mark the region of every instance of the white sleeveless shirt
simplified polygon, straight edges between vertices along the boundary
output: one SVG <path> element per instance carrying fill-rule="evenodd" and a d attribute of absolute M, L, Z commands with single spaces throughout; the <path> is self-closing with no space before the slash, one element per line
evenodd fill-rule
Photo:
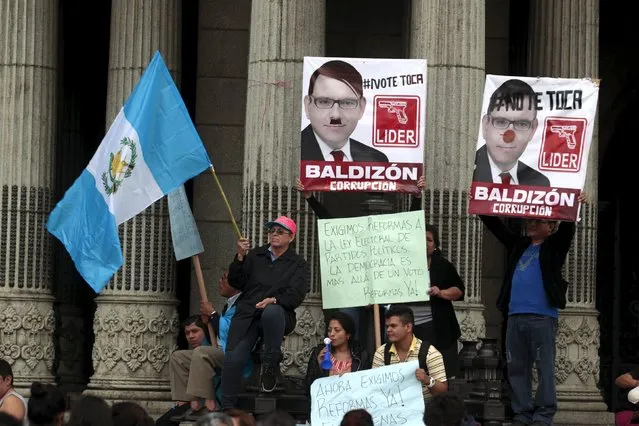
<path fill-rule="evenodd" d="M 6 393 L 1 399 L 0 397 L 0 407 L 2 406 L 4 402 L 7 397 L 12 395 L 18 398 L 22 403 L 24 407 L 24 413 L 23 426 L 28 426 L 29 424 L 27 418 L 27 404 L 23 396 L 18 393 L 14 390 L 10 390 L 12 391 Z"/>

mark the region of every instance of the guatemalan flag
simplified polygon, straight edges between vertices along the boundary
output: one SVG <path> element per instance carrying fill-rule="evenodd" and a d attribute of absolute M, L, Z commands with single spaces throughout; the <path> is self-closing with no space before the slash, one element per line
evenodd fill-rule
<path fill-rule="evenodd" d="M 82 277 L 96 292 L 100 292 L 124 262 L 118 232 L 118 226 L 141 212 L 156 201 L 211 166 L 210 160 L 171 76 L 162 59 L 160 52 L 156 53 L 124 106 L 118 114 L 90 163 L 52 211 L 47 223 L 47 229 L 64 244 Z"/>

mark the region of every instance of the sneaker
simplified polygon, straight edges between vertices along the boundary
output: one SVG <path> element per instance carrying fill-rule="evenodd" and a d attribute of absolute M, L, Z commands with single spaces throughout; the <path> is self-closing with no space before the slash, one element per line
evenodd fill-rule
<path fill-rule="evenodd" d="M 266 392 L 268 393 L 273 392 L 277 384 L 277 377 L 276 366 L 264 364 L 262 368 L 261 377 L 261 386 L 262 392 Z"/>
<path fill-rule="evenodd" d="M 194 422 L 205 416 L 209 414 L 210 413 L 215 412 L 218 410 L 212 411 L 208 410 L 205 406 L 201 407 L 198 411 L 192 411 L 190 414 L 185 416 L 183 421 L 187 421 Z"/>

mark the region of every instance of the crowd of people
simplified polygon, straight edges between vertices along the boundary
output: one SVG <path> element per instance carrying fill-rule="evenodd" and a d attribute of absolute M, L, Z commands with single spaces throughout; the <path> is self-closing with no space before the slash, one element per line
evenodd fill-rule
<path fill-rule="evenodd" d="M 82 396 L 68 406 L 64 395 L 55 385 L 32 382 L 28 402 L 13 389 L 13 373 L 10 365 L 7 361 L 0 359 L 0 376 L 2 384 L 0 388 L 0 426 L 149 426 L 166 424 L 167 418 L 162 416 L 155 422 L 143 407 L 136 403 L 128 401 L 114 403 L 110 406 L 104 399 L 94 396 Z M 236 408 L 214 411 L 205 414 L 194 420 L 194 426 L 295 426 L 299 423 L 288 413 L 278 410 L 258 416 Z M 444 392 L 439 394 L 430 401 L 423 421 L 430 426 L 472 426 L 476 425 L 472 417 L 468 416 L 463 401 L 455 395 Z M 345 413 L 340 426 L 373 426 L 373 419 L 370 413 L 362 409 L 356 409 Z M 194 323 L 186 324 L 185 329 L 192 328 Z M 199 348 L 196 341 L 191 341 L 191 345 Z M 198 342 L 206 341 L 203 335 Z"/>
<path fill-rule="evenodd" d="M 176 406 L 156 421 L 167 426 L 189 420 L 198 425 L 253 425 L 253 417 L 238 410 L 239 395 L 246 381 L 256 371 L 261 393 L 271 393 L 278 387 L 282 341 L 296 326 L 296 309 L 302 304 L 310 284 L 310 265 L 292 248 L 297 235 L 297 224 L 289 217 L 281 216 L 265 224 L 269 243 L 254 248 L 247 238 L 238 239 L 235 256 L 219 280 L 219 295 L 227 300 L 221 313 L 211 303 L 201 302 L 199 314 L 188 318 L 182 325 L 190 348 L 173 352 L 169 362 L 171 394 Z M 426 408 L 424 420 L 429 426 L 476 424 L 467 414 L 462 401 L 448 390 L 448 382 L 459 374 L 458 342 L 461 333 L 452 302 L 464 299 L 465 286 L 454 265 L 442 253 L 436 224 L 426 225 L 427 264 L 430 278 L 429 301 L 390 305 L 384 310 L 385 343 L 374 348 L 359 329 L 366 306 L 325 312 L 329 345 L 319 345 L 311 352 L 306 373 L 307 391 L 315 380 L 410 361 L 418 361 L 415 377 L 421 384 Z M 487 228 L 504 245 L 509 255 L 497 305 L 506 320 L 505 350 L 514 426 L 551 426 L 557 407 L 554 373 L 558 311 L 566 306 L 567 283 L 562 276 L 562 269 L 575 232 L 575 223 L 533 219 L 523 220 L 524 235 L 513 232 L 497 217 L 479 216 Z M 341 61 L 332 61 L 315 72 L 304 106 L 312 125 L 303 131 L 302 160 L 358 161 L 376 159 L 376 151 L 363 151 L 358 142 L 349 138 L 365 106 L 360 76 Z M 34 382 L 28 404 L 12 387 L 13 376 L 7 363 L 0 361 L 0 412 L 33 425 L 63 424 L 66 409 L 62 395 L 55 387 Z M 140 406 L 125 402 L 109 406 L 103 401 L 86 395 L 70 409 L 69 425 L 137 425 L 154 424 Z M 525 115 L 500 115 L 491 107 L 483 122 L 485 133 L 511 144 L 519 136 L 524 147 L 537 125 L 535 111 L 524 111 Z M 500 184 L 524 183 L 533 175 L 523 165 L 488 145 L 486 171 L 475 170 L 475 181 L 493 180 L 491 165 L 500 154 L 503 171 L 498 174 Z M 297 188 L 319 218 L 336 218 L 298 181 Z M 513 81 L 499 89 L 500 99 L 514 97 L 534 98 L 526 86 Z M 345 414 L 342 425 L 372 425 L 371 415 L 362 409 Z M 264 424 L 296 424 L 287 413 L 275 412 L 257 422 Z M 411 211 L 420 209 L 424 178 L 418 180 L 419 193 L 412 197 Z M 536 362 L 539 381 L 534 399 L 532 395 L 532 368 Z M 317 123 L 335 123 L 331 132 L 314 131 Z M 624 386 L 638 383 L 636 377 L 620 381 Z M 548 185 L 539 175 L 529 184 Z M 259 365 L 253 365 L 254 354 L 259 352 Z M 330 359 L 330 369 L 322 366 L 325 359 Z M 579 202 L 587 201 L 582 192 Z"/>
<path fill-rule="evenodd" d="M 309 266 L 291 247 L 298 229 L 292 219 L 282 216 L 265 224 L 269 238 L 268 244 L 251 249 L 248 239 L 238 239 L 235 257 L 219 281 L 219 294 L 227 301 L 219 314 L 211 303 L 201 302 L 199 314 L 188 318 L 181 324 L 190 348 L 172 353 L 169 364 L 172 396 L 176 406 L 158 420 L 158 424 L 171 425 L 186 421 L 199 422 L 205 419 L 225 424 L 225 413 L 244 415 L 238 410 L 238 395 L 253 369 L 252 353 L 260 352 L 259 373 L 261 392 L 272 392 L 277 387 L 282 341 L 296 325 L 295 309 L 304 301 L 309 282 Z M 574 224 L 540 220 L 527 220 L 525 236 L 511 232 L 498 217 L 480 217 L 485 225 L 506 247 L 510 256 L 498 303 L 507 318 L 505 346 L 515 425 L 550 425 L 556 410 L 556 396 L 554 380 L 554 354 L 558 310 L 565 308 L 566 283 L 560 273 L 575 230 Z M 358 340 L 356 322 L 347 310 L 328 312 L 326 332 L 331 345 L 319 345 L 311 352 L 306 375 L 307 389 L 319 378 L 416 360 L 420 364 L 414 376 L 421 383 L 429 424 L 473 424 L 456 422 L 442 423 L 430 417 L 439 411 L 467 415 L 462 408 L 453 409 L 455 398 L 448 391 L 448 380 L 459 374 L 457 342 L 461 334 L 451 301 L 463 299 L 465 287 L 455 268 L 441 253 L 436 227 L 428 225 L 426 229 L 428 266 L 431 279 L 429 291 L 430 301 L 391 305 L 384 311 L 386 343 L 376 349 Z M 7 361 L 0 361 L 0 411 L 30 424 L 62 424 L 66 409 L 63 397 L 55 386 L 33 383 L 28 403 L 12 388 L 13 374 Z M 68 424 L 155 424 L 141 407 L 132 403 L 119 403 L 109 407 L 101 400 L 87 395 L 71 408 Z M 534 400 L 531 394 L 531 371 L 537 358 L 539 382 Z M 330 214 L 298 185 L 312 207 L 325 217 Z M 325 356 L 331 360 L 331 369 L 321 368 Z M 350 415 L 361 420 L 367 416 L 361 413 Z M 417 197 L 412 208 L 417 208 L 419 201 Z M 87 418 L 95 415 L 95 423 Z"/>

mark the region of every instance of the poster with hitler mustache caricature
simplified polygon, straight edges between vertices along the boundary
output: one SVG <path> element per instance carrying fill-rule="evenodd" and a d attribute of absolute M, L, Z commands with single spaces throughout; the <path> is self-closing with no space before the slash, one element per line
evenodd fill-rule
<path fill-rule="evenodd" d="M 404 192 L 418 193 L 417 182 L 423 173 L 426 96 L 426 83 L 427 61 L 420 59 L 377 59 L 304 57 L 303 73 L 300 179 L 307 191 Z"/>
<path fill-rule="evenodd" d="M 599 82 L 591 79 L 569 79 L 516 77 L 487 75 L 482 106 L 468 213 L 485 215 L 575 221 L 578 216 L 579 204 L 578 198 L 585 182 L 598 98 Z"/>

